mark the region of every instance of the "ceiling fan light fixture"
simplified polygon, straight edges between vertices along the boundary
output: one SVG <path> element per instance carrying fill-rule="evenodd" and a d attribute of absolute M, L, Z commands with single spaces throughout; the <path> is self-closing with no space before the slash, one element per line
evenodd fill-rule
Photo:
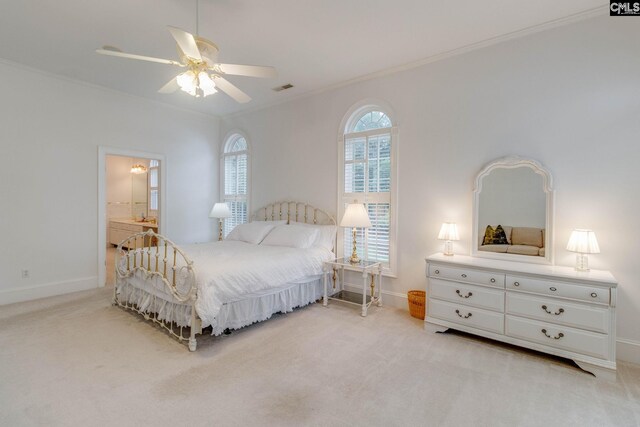
<path fill-rule="evenodd" d="M 193 96 L 196 96 L 196 89 L 198 85 L 197 78 L 194 72 L 189 70 L 177 76 L 176 80 L 181 89 L 185 92 Z"/>
<path fill-rule="evenodd" d="M 189 70 L 177 76 L 176 80 L 181 90 L 195 97 L 205 97 L 217 92 L 213 79 L 205 72 L 201 71 L 196 74 L 197 71 Z"/>
<path fill-rule="evenodd" d="M 207 96 L 213 94 L 217 92 L 214 80 L 205 72 L 203 71 L 199 73 L 198 78 L 199 82 L 199 86 L 203 93 L 203 96 Z"/>

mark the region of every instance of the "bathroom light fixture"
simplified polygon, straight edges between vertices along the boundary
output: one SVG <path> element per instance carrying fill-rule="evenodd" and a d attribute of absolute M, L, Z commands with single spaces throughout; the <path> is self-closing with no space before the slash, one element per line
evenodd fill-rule
<path fill-rule="evenodd" d="M 130 172 L 133 174 L 142 174 L 147 172 L 147 167 L 141 164 L 134 164 L 131 169 Z"/>
<path fill-rule="evenodd" d="M 459 236 L 456 223 L 446 222 L 442 224 L 438 237 L 439 240 L 445 240 L 444 249 L 443 254 L 449 256 L 453 256 L 453 245 L 452 241 L 456 241 L 459 240 Z"/>
<path fill-rule="evenodd" d="M 356 228 L 367 228 L 371 227 L 371 222 L 364 205 L 354 200 L 354 203 L 348 204 L 340 224 L 341 227 L 351 227 L 353 235 L 353 247 L 352 254 L 349 260 L 351 264 L 356 264 L 360 262 L 360 260 L 357 254 Z"/>
<path fill-rule="evenodd" d="M 587 254 L 596 253 L 600 253 L 600 251 L 595 234 L 592 230 L 584 229 L 574 229 L 572 232 L 566 249 L 573 252 L 577 252 L 575 269 L 578 271 L 589 271 Z"/>
<path fill-rule="evenodd" d="M 223 240 L 223 224 L 224 218 L 231 217 L 231 211 L 226 203 L 222 202 L 223 203 L 215 203 L 209 215 L 210 218 L 219 218 L 219 233 L 218 240 L 221 241 Z"/>

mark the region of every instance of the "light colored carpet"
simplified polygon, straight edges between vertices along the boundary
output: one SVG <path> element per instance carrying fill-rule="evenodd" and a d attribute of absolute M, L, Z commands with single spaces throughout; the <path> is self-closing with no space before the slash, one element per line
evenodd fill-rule
<path fill-rule="evenodd" d="M 157 328 L 110 304 L 110 289 L 100 289 L 0 308 L 0 426 L 44 425 L 127 425 L 294 426 L 302 425 L 333 426 L 468 426 L 601 425 L 632 426 L 640 424 L 640 366 L 620 363 L 616 381 L 599 380 L 558 359 L 460 334 L 433 334 L 423 331 L 422 323 L 400 310 L 390 308 L 372 309 L 368 318 L 360 318 L 357 308 L 334 303 L 325 309 L 318 303 L 220 338 L 201 337 L 198 352 L 192 353 Z"/>

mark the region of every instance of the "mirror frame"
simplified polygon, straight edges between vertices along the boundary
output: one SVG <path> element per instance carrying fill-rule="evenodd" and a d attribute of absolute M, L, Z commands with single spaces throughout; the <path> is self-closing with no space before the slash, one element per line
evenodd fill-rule
<path fill-rule="evenodd" d="M 476 257 L 491 258 L 517 262 L 545 264 L 553 264 L 554 260 L 553 252 L 554 240 L 553 219 L 554 221 L 554 200 L 555 194 L 552 185 L 552 176 L 548 169 L 535 160 L 524 158 L 517 156 L 508 156 L 493 161 L 486 165 L 478 174 L 475 179 L 473 193 L 473 208 L 471 252 L 472 256 Z M 543 190 L 546 194 L 545 249 L 545 257 L 540 257 L 512 254 L 489 252 L 478 250 L 478 239 L 479 199 L 482 188 L 483 179 L 487 176 L 494 170 L 503 168 L 510 169 L 518 168 L 520 167 L 527 167 L 543 177 Z"/>

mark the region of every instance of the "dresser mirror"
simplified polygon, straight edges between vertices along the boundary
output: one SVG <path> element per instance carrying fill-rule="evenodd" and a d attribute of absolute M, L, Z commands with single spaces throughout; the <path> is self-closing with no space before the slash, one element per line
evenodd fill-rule
<path fill-rule="evenodd" d="M 536 161 L 517 157 L 505 157 L 492 162 L 483 168 L 476 177 L 473 202 L 473 233 L 471 254 L 475 256 L 524 262 L 553 264 L 553 201 L 552 178 L 550 172 Z"/>

